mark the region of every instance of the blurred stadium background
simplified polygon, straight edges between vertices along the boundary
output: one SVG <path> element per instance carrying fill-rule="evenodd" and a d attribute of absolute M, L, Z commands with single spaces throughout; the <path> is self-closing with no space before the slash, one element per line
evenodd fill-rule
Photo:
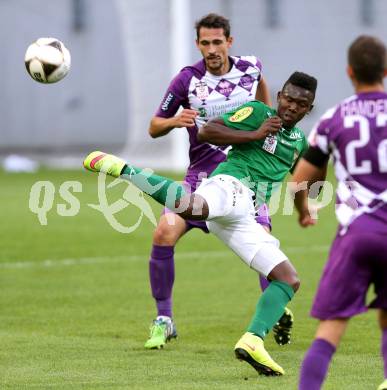
<path fill-rule="evenodd" d="M 352 93 L 351 85 L 345 76 L 346 46 L 359 33 L 371 33 L 383 38 L 387 36 L 387 2 L 383 0 L 329 0 L 319 1 L 297 0 L 36 0 L 0 0 L 0 47 L 2 55 L 2 77 L 0 83 L 0 156 L 4 157 L 11 153 L 29 156 L 41 162 L 61 167 L 77 166 L 81 154 L 96 147 L 122 154 L 141 166 L 181 170 L 186 166 L 187 158 L 184 145 L 187 141 L 186 131 L 175 131 L 171 136 L 153 140 L 147 134 L 149 120 L 154 113 L 172 76 L 182 67 L 198 60 L 200 55 L 195 46 L 194 22 L 206 13 L 217 12 L 230 18 L 235 41 L 231 54 L 255 54 L 263 61 L 264 69 L 273 97 L 291 72 L 301 70 L 315 75 L 319 81 L 318 93 L 314 112 L 301 123 L 307 134 L 314 121 L 336 101 Z M 66 79 L 55 85 L 40 85 L 29 78 L 24 68 L 23 58 L 26 46 L 42 35 L 60 38 L 72 53 L 72 69 Z"/>

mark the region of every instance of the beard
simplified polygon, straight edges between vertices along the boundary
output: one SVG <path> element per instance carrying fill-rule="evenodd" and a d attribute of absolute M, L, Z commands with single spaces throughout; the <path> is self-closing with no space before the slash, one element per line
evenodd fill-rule
<path fill-rule="evenodd" d="M 219 58 L 216 58 L 212 59 L 207 59 L 206 64 L 208 69 L 212 71 L 217 71 L 221 70 L 224 64 L 222 60 Z"/>

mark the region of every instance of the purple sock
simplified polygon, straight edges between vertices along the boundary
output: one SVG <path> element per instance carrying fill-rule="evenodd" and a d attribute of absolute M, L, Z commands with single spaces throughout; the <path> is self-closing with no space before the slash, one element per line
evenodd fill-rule
<path fill-rule="evenodd" d="M 153 245 L 149 266 L 149 271 L 152 294 L 156 301 L 158 316 L 162 315 L 167 316 L 172 318 L 172 291 L 174 280 L 174 246 L 165 246 Z"/>
<path fill-rule="evenodd" d="M 324 339 L 315 339 L 311 346 L 307 352 L 302 363 L 299 385 L 299 390 L 319 390 L 324 382 L 332 357 L 336 350 L 336 348 Z"/>
<path fill-rule="evenodd" d="M 259 279 L 262 292 L 268 287 L 270 283 L 269 282 L 263 275 L 259 274 Z"/>
<path fill-rule="evenodd" d="M 383 329 L 382 332 L 382 339 L 381 348 L 381 352 L 384 362 L 384 377 L 387 378 L 387 329 Z"/>

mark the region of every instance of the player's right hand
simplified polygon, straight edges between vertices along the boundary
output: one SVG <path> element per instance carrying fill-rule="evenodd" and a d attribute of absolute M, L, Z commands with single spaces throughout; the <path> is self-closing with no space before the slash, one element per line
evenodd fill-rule
<path fill-rule="evenodd" d="M 181 112 L 174 117 L 175 121 L 174 122 L 174 126 L 178 128 L 185 127 L 191 127 L 195 125 L 195 118 L 199 115 L 198 111 L 190 109 L 183 109 Z"/>
<path fill-rule="evenodd" d="M 317 221 L 316 220 L 312 218 L 313 217 L 309 215 L 305 215 L 301 216 L 300 214 L 298 221 L 301 227 L 307 228 L 306 227 L 315 225 Z"/>
<path fill-rule="evenodd" d="M 256 131 L 256 140 L 264 139 L 265 138 L 270 135 L 274 135 L 281 129 L 282 125 L 282 120 L 277 116 L 273 116 L 264 121 L 260 127 Z"/>
<path fill-rule="evenodd" d="M 318 216 L 317 213 L 318 211 L 321 207 L 318 205 L 308 205 L 308 207 L 300 212 L 299 211 L 299 216 L 298 221 L 300 225 L 300 226 L 305 228 L 307 227 L 316 225 Z"/>

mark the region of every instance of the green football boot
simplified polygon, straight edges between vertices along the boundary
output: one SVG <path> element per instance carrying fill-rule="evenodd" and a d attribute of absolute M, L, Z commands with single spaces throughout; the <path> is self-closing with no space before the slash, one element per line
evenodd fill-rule
<path fill-rule="evenodd" d="M 150 335 L 144 346 L 147 349 L 158 349 L 163 348 L 165 344 L 173 338 L 177 338 L 177 334 L 176 327 L 173 321 L 170 317 L 164 316 L 158 316 L 153 322 L 150 328 Z"/>
<path fill-rule="evenodd" d="M 126 164 L 126 162 L 118 157 L 98 151 L 94 151 L 87 156 L 84 160 L 83 164 L 84 168 L 93 172 L 102 172 L 108 175 L 115 177 L 119 177 L 123 169 Z"/>
<path fill-rule="evenodd" d="M 376 389 L 378 390 L 387 390 L 387 377 L 382 384 Z"/>
<path fill-rule="evenodd" d="M 251 365 L 260 375 L 271 376 L 277 376 L 284 375 L 285 373 L 284 369 L 280 366 L 271 358 L 269 354 L 265 349 L 263 340 L 259 337 L 250 332 L 246 332 L 238 342 L 235 346 L 235 354 L 237 359 L 245 361 Z"/>

